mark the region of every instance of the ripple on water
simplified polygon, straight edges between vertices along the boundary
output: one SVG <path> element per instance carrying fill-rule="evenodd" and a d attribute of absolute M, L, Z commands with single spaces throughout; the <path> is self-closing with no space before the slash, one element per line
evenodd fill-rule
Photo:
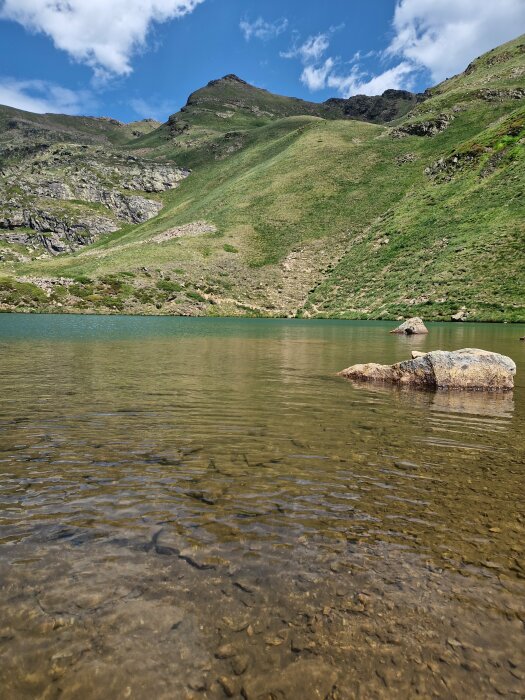
<path fill-rule="evenodd" d="M 414 392 L 353 385 L 334 376 L 337 369 L 368 358 L 391 362 L 407 351 L 382 325 L 338 324 L 251 323 L 206 321 L 197 327 L 176 319 L 154 332 L 121 333 L 114 318 L 109 331 L 99 319 L 94 337 L 84 329 L 81 342 L 65 330 L 42 337 L 13 338 L 3 345 L 3 371 L 0 377 L 0 654 L 0 679 L 6 698 L 54 697 L 223 698 L 273 693 L 292 700 L 322 690 L 328 678 L 327 698 L 374 697 L 519 696 L 525 687 L 524 628 L 525 537 L 523 433 L 525 411 L 521 386 L 510 396 Z M 480 326 L 478 345 L 504 351 L 504 328 Z M 453 348 L 456 330 L 443 326 Z"/>

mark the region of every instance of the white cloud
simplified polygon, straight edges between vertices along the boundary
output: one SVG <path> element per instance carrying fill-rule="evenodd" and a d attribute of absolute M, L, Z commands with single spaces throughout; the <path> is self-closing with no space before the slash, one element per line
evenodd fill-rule
<path fill-rule="evenodd" d="M 438 82 L 463 70 L 470 61 L 494 47 L 517 36 L 525 30 L 525 0 L 438 0 L 399 0 L 394 15 L 393 24 L 396 35 L 385 53 L 389 56 L 399 56 L 419 67 L 428 69 L 434 81 Z"/>
<path fill-rule="evenodd" d="M 293 45 L 288 51 L 279 53 L 282 58 L 298 58 L 304 63 L 313 62 L 319 60 L 329 47 L 330 43 L 328 33 L 320 33 L 316 35 L 308 37 L 304 43 L 299 45 L 298 46 L 296 40 Z"/>
<path fill-rule="evenodd" d="M 263 41 L 267 41 L 276 37 L 283 33 L 286 29 L 288 25 L 288 21 L 285 17 L 272 22 L 267 21 L 260 17 L 251 23 L 248 19 L 242 19 L 239 25 L 246 41 L 248 41 L 253 37 Z"/>
<path fill-rule="evenodd" d="M 347 97 L 358 94 L 373 95 L 379 95 L 388 89 L 408 89 L 412 86 L 414 75 L 414 65 L 408 62 L 403 62 L 387 70 L 382 73 L 367 80 L 365 74 L 360 73 L 358 67 L 355 65 L 349 75 L 341 76 L 333 73 L 328 76 L 326 82 L 327 86 L 336 89 L 342 96 Z"/>
<path fill-rule="evenodd" d="M 132 72 L 131 59 L 134 53 L 145 46 L 148 33 L 153 23 L 181 17 L 193 11 L 204 0 L 4 0 L 0 0 L 0 18 L 16 21 L 29 31 L 43 33 L 52 39 L 56 48 L 66 51 L 74 60 L 84 63 L 93 68 L 97 77 L 102 78 L 112 75 L 127 75 Z"/>
<path fill-rule="evenodd" d="M 327 84 L 327 80 L 334 66 L 334 60 L 328 57 L 323 64 L 317 67 L 312 65 L 305 67 L 301 75 L 301 82 L 305 85 L 312 91 L 317 91 L 325 88 Z"/>
<path fill-rule="evenodd" d="M 23 110 L 38 113 L 44 113 L 48 112 L 55 113 L 76 114 L 85 113 L 93 104 L 92 96 L 86 91 L 77 92 L 46 81 L 36 80 L 18 80 L 10 78 L 0 78 L 0 104 L 6 105 Z"/>
<path fill-rule="evenodd" d="M 525 0 L 397 0 L 393 20 L 394 38 L 384 52 L 370 51 L 364 54 L 357 50 L 348 63 L 351 67 L 345 75 L 340 72 L 341 60 L 330 56 L 321 62 L 329 47 L 331 35 L 339 26 L 309 38 L 299 46 L 297 34 L 290 50 L 279 55 L 284 58 L 297 58 L 304 65 L 300 80 L 311 90 L 316 91 L 331 87 L 347 98 L 355 94 L 380 95 L 387 89 L 412 89 L 417 77 L 427 70 L 434 82 L 438 82 L 465 69 L 470 61 L 494 47 L 517 36 L 525 30 Z M 390 66 L 376 76 L 362 70 L 359 62 L 377 55 Z"/>

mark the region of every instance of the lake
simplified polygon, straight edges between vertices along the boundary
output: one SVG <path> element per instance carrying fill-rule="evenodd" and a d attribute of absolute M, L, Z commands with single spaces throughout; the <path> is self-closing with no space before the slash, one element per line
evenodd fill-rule
<path fill-rule="evenodd" d="M 428 324 L 429 336 L 394 336 L 387 332 L 397 324 L 381 322 L 13 315 L 0 315 L 0 693 L 4 700 L 34 698 L 196 700 L 200 698 L 293 699 L 525 697 L 525 359 L 524 326 L 496 324 Z M 335 374 L 352 363 L 372 361 L 387 363 L 409 358 L 411 350 L 477 347 L 510 355 L 519 367 L 513 394 L 410 391 L 351 383 Z"/>

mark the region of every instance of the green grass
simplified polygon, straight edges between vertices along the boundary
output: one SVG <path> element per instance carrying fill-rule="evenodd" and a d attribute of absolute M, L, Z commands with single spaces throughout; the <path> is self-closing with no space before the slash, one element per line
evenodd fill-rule
<path fill-rule="evenodd" d="M 11 276 L 72 277 L 81 288 L 65 303 L 87 310 L 265 315 L 291 315 L 345 318 L 390 318 L 418 314 L 428 319 L 445 319 L 465 305 L 471 319 L 525 321 L 523 254 L 525 247 L 524 209 L 525 159 L 525 111 L 522 101 L 506 93 L 523 84 L 523 37 L 478 60 L 466 75 L 458 76 L 433 89 L 431 98 L 417 106 L 405 121 L 429 120 L 444 112 L 453 116 L 447 129 L 432 137 L 393 138 L 388 127 L 334 118 L 334 114 L 244 85 L 217 83 L 192 95 L 189 106 L 169 123 L 134 140 L 133 145 L 152 157 L 172 159 L 195 170 L 177 189 L 158 195 L 165 206 L 158 216 L 139 226 L 128 225 L 75 254 L 27 263 L 5 262 L 4 267 Z M 166 230 L 196 221 L 213 223 L 218 231 L 178 237 L 159 243 L 153 238 Z M 486 87 L 503 91 L 501 99 L 486 99 Z M 180 133 L 173 135 L 174 122 Z"/>

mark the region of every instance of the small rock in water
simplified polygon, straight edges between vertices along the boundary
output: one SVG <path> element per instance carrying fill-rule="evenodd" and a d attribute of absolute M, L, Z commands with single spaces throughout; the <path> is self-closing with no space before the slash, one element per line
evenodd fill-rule
<path fill-rule="evenodd" d="M 221 676 L 217 679 L 224 692 L 226 696 L 230 698 L 234 696 L 236 690 L 234 682 L 226 676 Z"/>
<path fill-rule="evenodd" d="M 232 669 L 235 675 L 239 676 L 243 674 L 247 670 L 249 663 L 249 657 L 244 654 L 239 654 L 233 658 L 231 663 Z"/>
<path fill-rule="evenodd" d="M 396 334 L 414 335 L 415 334 L 426 334 L 429 332 L 420 317 L 414 317 L 409 319 L 404 322 L 398 327 L 390 332 Z"/>
<path fill-rule="evenodd" d="M 224 644 L 216 650 L 215 654 L 216 658 L 221 659 L 225 659 L 233 657 L 236 653 L 236 651 L 233 646 L 234 645 L 228 644 Z"/>

